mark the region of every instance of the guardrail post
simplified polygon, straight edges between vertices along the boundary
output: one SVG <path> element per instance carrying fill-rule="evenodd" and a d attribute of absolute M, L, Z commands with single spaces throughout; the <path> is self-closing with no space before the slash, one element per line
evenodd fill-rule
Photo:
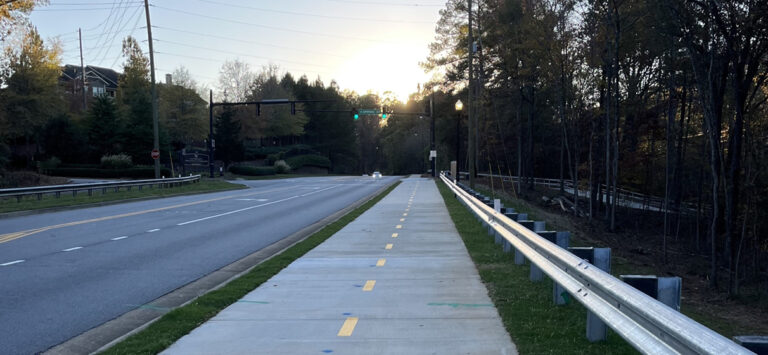
<path fill-rule="evenodd" d="M 563 305 L 567 304 L 567 300 L 565 294 L 567 294 L 566 290 L 560 285 L 555 282 L 553 284 L 553 302 L 557 305 Z M 567 250 L 569 246 L 570 240 L 570 232 L 566 231 L 556 232 L 556 244 L 562 248 Z"/>
<path fill-rule="evenodd" d="M 491 233 L 494 237 L 494 240 L 496 244 L 500 244 L 502 243 L 502 239 L 501 235 L 497 233 L 489 223 L 489 236 Z M 496 213 L 500 213 L 502 209 L 502 205 L 500 199 L 494 199 L 493 202 L 493 206 L 494 210 Z"/>
<path fill-rule="evenodd" d="M 585 260 L 601 270 L 610 273 L 610 260 L 611 248 L 572 247 L 568 250 L 578 257 Z M 592 312 L 588 310 L 587 312 L 586 333 L 586 337 L 591 342 L 606 340 L 607 336 L 607 325 L 598 317 Z"/>
<path fill-rule="evenodd" d="M 524 254 L 517 249 L 515 249 L 514 261 L 516 265 L 522 265 L 525 263 L 525 259 Z M 528 218 L 526 213 L 518 213 L 516 217 L 517 222 L 522 222 Z"/>
<path fill-rule="evenodd" d="M 733 338 L 736 343 L 740 345 L 757 354 L 768 354 L 768 336 L 734 336 Z"/>
<path fill-rule="evenodd" d="M 677 311 L 680 311 L 681 285 L 682 281 L 680 277 L 658 277 L 654 275 L 620 275 L 621 280 L 642 292 L 656 299 L 662 303 Z"/>
<path fill-rule="evenodd" d="M 556 232 L 549 232 L 545 231 L 545 223 L 540 221 L 530 221 L 534 225 L 530 229 L 546 239 L 551 240 L 556 238 Z M 530 280 L 534 282 L 541 281 L 543 278 L 543 274 L 540 268 L 533 263 L 531 263 L 529 276 Z"/>

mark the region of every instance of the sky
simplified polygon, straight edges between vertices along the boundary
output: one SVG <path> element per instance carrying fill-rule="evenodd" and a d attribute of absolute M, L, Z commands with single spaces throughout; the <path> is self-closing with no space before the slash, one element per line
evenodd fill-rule
<path fill-rule="evenodd" d="M 428 55 L 440 9 L 444 8 L 445 0 L 277 0 L 273 1 L 245 0 L 150 0 L 150 14 L 154 43 L 156 74 L 159 82 L 181 65 L 187 68 L 197 82 L 215 90 L 220 69 L 224 61 L 237 59 L 247 62 L 253 71 L 260 71 L 264 65 L 275 64 L 297 78 L 305 74 L 312 82 L 319 76 L 326 85 L 335 79 L 341 89 L 350 89 L 362 94 L 370 91 L 381 94 L 389 90 L 404 102 L 410 93 L 417 91 L 417 84 L 427 82 L 429 78 L 419 65 Z M 121 41 L 125 36 L 134 35 L 148 53 L 146 22 L 142 0 L 49 0 L 51 4 L 35 9 L 29 19 L 44 38 L 59 38 L 63 45 L 62 63 L 80 65 L 77 29 L 82 28 L 85 65 L 108 67 L 121 71 L 124 60 L 121 55 Z"/>

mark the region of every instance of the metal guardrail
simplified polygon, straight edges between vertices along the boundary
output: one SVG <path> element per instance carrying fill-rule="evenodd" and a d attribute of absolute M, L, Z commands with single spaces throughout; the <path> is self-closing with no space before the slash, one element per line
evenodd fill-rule
<path fill-rule="evenodd" d="M 721 335 L 656 300 L 542 237 L 490 207 L 461 188 L 443 174 L 441 178 L 463 204 L 493 229 L 497 233 L 571 295 L 576 300 L 597 316 L 638 351 L 649 354 L 754 354 Z"/>
<path fill-rule="evenodd" d="M 617 197 L 611 196 L 611 201 L 615 198 L 619 205 L 632 208 L 645 209 L 651 209 L 664 212 L 664 199 L 657 196 L 648 195 L 628 190 L 621 188 L 617 188 Z M 560 189 L 561 179 L 539 178 L 533 178 L 534 185 L 544 186 L 551 189 Z M 498 178 L 504 179 L 504 181 L 518 182 L 519 178 L 515 176 L 481 173 L 477 173 L 478 176 Z M 697 206 L 694 204 L 682 202 L 680 207 L 683 212 L 695 213 Z M 573 181 L 564 179 L 563 184 L 565 189 L 573 190 Z M 584 197 L 588 197 L 591 190 L 579 190 L 579 196 Z M 601 184 L 603 199 L 607 199 L 607 194 L 604 192 L 607 188 L 605 184 Z M 461 172 L 463 178 L 469 174 Z"/>
<path fill-rule="evenodd" d="M 79 191 L 88 191 L 88 195 L 91 196 L 94 190 L 102 189 L 102 193 L 106 193 L 108 189 L 112 188 L 116 192 L 125 187 L 129 192 L 132 187 L 137 187 L 140 191 L 143 187 L 156 185 L 161 188 L 177 186 L 186 183 L 190 183 L 199 182 L 201 175 L 191 175 L 186 177 L 159 179 L 135 180 L 128 181 L 108 182 L 45 186 L 21 188 L 0 189 L 0 199 L 4 199 L 14 197 L 20 202 L 24 196 L 37 196 L 37 200 L 41 200 L 44 194 L 55 194 L 57 198 L 63 193 L 71 192 L 74 198 Z"/>

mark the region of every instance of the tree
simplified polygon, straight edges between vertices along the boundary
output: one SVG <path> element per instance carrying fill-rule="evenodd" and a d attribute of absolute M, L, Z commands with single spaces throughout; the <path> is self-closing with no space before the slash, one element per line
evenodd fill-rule
<path fill-rule="evenodd" d="M 245 62 L 235 59 L 235 60 L 226 60 L 219 71 L 218 90 L 221 96 L 219 100 L 234 102 L 245 101 L 247 97 L 251 94 L 253 84 L 257 77 L 251 70 L 249 65 Z"/>
<path fill-rule="evenodd" d="M 3 0 L 0 4 L 0 42 L 3 42 L 15 27 L 23 27 L 28 21 L 27 17 L 35 7 L 48 4 L 48 0 Z"/>
<path fill-rule="evenodd" d="M 296 112 L 292 114 L 289 106 L 285 105 L 263 105 L 261 108 L 261 115 L 258 117 L 248 117 L 243 123 L 244 130 L 243 134 L 248 138 L 300 136 L 304 134 L 304 126 L 309 119 L 303 112 Z M 295 100 L 294 94 L 290 90 L 279 83 L 277 76 L 277 67 L 266 67 L 257 77 L 253 84 L 251 93 L 248 97 L 248 100 L 257 101 L 272 99 L 282 99 Z"/>
<path fill-rule="evenodd" d="M 85 124 L 88 138 L 88 150 L 92 161 L 97 161 L 103 156 L 117 154 L 123 152 L 123 127 L 117 106 L 114 99 L 106 95 L 102 95 L 97 97 L 91 106 L 86 118 Z"/>
<path fill-rule="evenodd" d="M 32 28 L 24 35 L 21 47 L 16 50 L 6 49 L 5 55 L 9 58 L 9 66 L 4 68 L 0 76 L 7 87 L 1 91 L 4 115 L 6 120 L 4 132 L 11 138 L 24 138 L 27 156 L 27 165 L 31 165 L 34 152 L 30 145 L 33 139 L 45 125 L 48 120 L 60 110 L 62 103 L 58 88 L 60 48 L 56 46 L 46 47 L 36 29 Z"/>
<path fill-rule="evenodd" d="M 181 147 L 196 140 L 203 140 L 207 133 L 207 102 L 197 94 L 198 85 L 191 77 L 188 70 L 181 65 L 173 73 L 173 84 L 169 85 L 163 84 L 158 85 L 159 107 L 160 122 L 166 131 L 171 142 L 177 147 Z"/>
<path fill-rule="evenodd" d="M 153 130 L 152 101 L 149 78 L 149 60 L 144 54 L 137 40 L 129 36 L 123 40 L 123 55 L 126 59 L 123 67 L 124 71 L 119 80 L 119 87 L 117 96 L 126 121 L 123 149 L 125 153 L 129 154 L 135 163 L 142 164 L 153 164 L 150 152 L 153 148 Z M 162 125 L 159 132 L 160 144 L 162 151 L 167 144 L 167 135 Z"/>
<path fill-rule="evenodd" d="M 216 159 L 223 161 L 226 167 L 233 162 L 242 160 L 244 152 L 244 148 L 240 136 L 241 124 L 235 118 L 235 111 L 230 107 L 225 107 L 222 112 L 218 114 L 215 123 L 214 140 L 215 138 L 215 153 Z"/>

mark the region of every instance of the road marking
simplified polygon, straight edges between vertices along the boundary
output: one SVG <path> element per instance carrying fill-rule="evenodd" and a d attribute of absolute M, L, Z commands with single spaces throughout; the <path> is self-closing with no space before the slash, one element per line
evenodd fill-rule
<path fill-rule="evenodd" d="M 111 238 L 111 240 L 115 241 L 125 239 L 129 237 L 127 236 L 123 236 L 119 237 Z"/>
<path fill-rule="evenodd" d="M 337 335 L 338 336 L 351 336 L 358 321 L 358 317 L 347 317 L 347 318 L 343 324 Z"/>
<path fill-rule="evenodd" d="M 404 211 L 408 212 L 409 210 L 409 208 Z"/>
<path fill-rule="evenodd" d="M 403 216 L 407 216 L 409 214 L 407 213 L 403 213 Z"/>
<path fill-rule="evenodd" d="M 392 249 L 393 245 L 392 243 L 388 243 L 387 245 L 386 243 L 385 249 L 390 250 Z"/>
<path fill-rule="evenodd" d="M 385 258 L 381 258 L 377 260 L 376 266 L 379 267 L 384 266 L 386 264 L 386 260 Z"/>
<path fill-rule="evenodd" d="M 400 222 L 404 222 L 405 220 L 405 218 L 401 218 L 400 221 Z"/>
<path fill-rule="evenodd" d="M 159 231 L 161 229 L 150 229 L 152 230 L 148 230 L 147 233 L 151 233 Z"/>
<path fill-rule="evenodd" d="M 374 280 L 367 280 L 362 290 L 365 291 L 372 291 L 375 285 L 376 281 Z"/>
<path fill-rule="evenodd" d="M 242 201 L 251 201 L 264 202 L 269 200 L 267 199 L 258 199 L 248 198 L 245 198 L 241 199 L 237 199 L 235 200 Z"/>
<path fill-rule="evenodd" d="M 198 222 L 210 219 L 224 216 L 245 211 L 281 202 L 293 199 L 300 197 L 301 196 L 293 196 L 288 198 L 287 198 L 266 203 L 236 210 L 227 212 L 220 214 L 206 217 L 194 220 L 178 223 L 177 226 L 180 226 Z"/>
<path fill-rule="evenodd" d="M 8 262 L 1 264 L 0 265 L 1 266 L 7 266 L 16 264 L 24 262 L 26 260 L 16 260 L 14 261 Z"/>
<path fill-rule="evenodd" d="M 294 187 L 286 187 L 277 189 L 221 197 L 210 199 L 196 201 L 169 206 L 121 214 L 96 218 L 71 222 L 22 231 L 4 234 L 0 234 L 0 244 L 31 235 L 50 230 L 79 225 L 133 216 L 156 212 L 195 205 L 246 196 L 250 196 L 272 192 L 287 190 Z"/>
<path fill-rule="evenodd" d="M 396 229 L 402 229 L 402 225 L 398 225 L 397 224 Z"/>
<path fill-rule="evenodd" d="M 84 248 L 80 246 L 77 247 L 74 247 L 62 250 L 62 252 L 68 252 Z"/>
<path fill-rule="evenodd" d="M 325 191 L 330 189 L 335 188 L 342 185 L 336 185 L 334 186 L 320 190 L 315 191 L 313 192 L 300 195 L 302 197 L 311 195 L 317 193 Z"/>
<path fill-rule="evenodd" d="M 392 238 L 397 238 L 398 237 L 398 233 L 393 233 L 392 236 Z"/>

